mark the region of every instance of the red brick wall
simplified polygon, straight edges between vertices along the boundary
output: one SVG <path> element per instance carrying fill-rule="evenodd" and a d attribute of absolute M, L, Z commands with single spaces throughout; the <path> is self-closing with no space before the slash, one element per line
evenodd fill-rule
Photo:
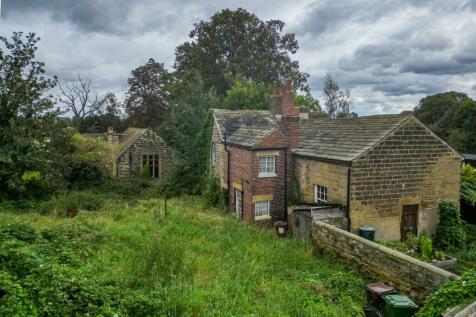
<path fill-rule="evenodd" d="M 270 212 L 273 220 L 282 220 L 285 214 L 284 183 L 284 179 L 285 175 L 284 170 L 285 151 L 283 149 L 277 150 L 278 154 L 276 157 L 276 172 L 277 176 L 273 177 L 259 177 L 259 151 L 250 149 L 246 149 L 230 146 L 229 147 L 231 157 L 230 170 L 230 210 L 235 212 L 235 195 L 234 184 L 238 184 L 242 187 L 243 195 L 243 218 L 250 222 L 254 222 L 254 207 L 253 196 L 262 195 L 272 195 L 273 198 L 270 204 Z"/>

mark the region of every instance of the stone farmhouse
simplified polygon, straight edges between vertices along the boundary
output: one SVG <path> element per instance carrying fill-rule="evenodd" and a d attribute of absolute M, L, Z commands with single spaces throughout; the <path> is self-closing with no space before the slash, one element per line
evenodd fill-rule
<path fill-rule="evenodd" d="M 459 203 L 459 192 L 461 156 L 414 117 L 398 115 L 373 116 L 345 119 L 329 119 L 293 106 L 293 88 L 289 82 L 282 94 L 272 94 L 268 111 L 246 111 L 214 110 L 214 123 L 211 144 L 211 170 L 219 177 L 222 187 L 227 190 L 231 210 L 244 220 L 268 226 L 277 221 L 287 221 L 293 211 L 292 205 L 319 206 L 339 206 L 345 220 L 344 225 L 347 230 L 355 231 L 359 226 L 373 226 L 376 230 L 376 238 L 384 240 L 403 240 L 409 233 L 434 232 L 438 222 L 437 205 L 445 199 Z"/>
<path fill-rule="evenodd" d="M 152 178 L 163 178 L 166 174 L 168 170 L 168 164 L 170 160 L 170 152 L 166 143 L 156 132 L 149 128 L 145 129 L 137 128 L 128 128 L 125 132 L 121 133 L 114 132 L 113 128 L 109 128 L 107 133 L 97 134 L 83 134 L 86 136 L 106 141 L 111 151 L 111 175 L 120 178 L 130 178 L 139 176 L 147 165 L 149 176 Z"/>

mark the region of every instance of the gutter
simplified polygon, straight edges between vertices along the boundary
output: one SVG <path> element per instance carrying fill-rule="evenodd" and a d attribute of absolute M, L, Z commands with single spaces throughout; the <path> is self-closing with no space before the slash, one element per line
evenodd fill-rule
<path fill-rule="evenodd" d="M 288 160 L 287 148 L 284 148 L 284 154 L 285 152 L 284 159 L 285 159 L 284 164 L 284 208 L 285 206 L 284 215 L 284 221 L 287 221 L 288 219 L 287 210 L 288 206 L 287 187 L 287 180 L 288 176 L 287 169 L 287 158 Z"/>

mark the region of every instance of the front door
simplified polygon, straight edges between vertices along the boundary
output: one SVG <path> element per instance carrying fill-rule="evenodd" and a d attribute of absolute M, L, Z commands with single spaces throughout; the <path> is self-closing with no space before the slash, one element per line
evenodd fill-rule
<path fill-rule="evenodd" d="M 418 205 L 403 205 L 402 215 L 401 220 L 401 240 L 403 241 L 411 234 L 416 236 L 418 232 L 417 228 L 418 210 Z"/>

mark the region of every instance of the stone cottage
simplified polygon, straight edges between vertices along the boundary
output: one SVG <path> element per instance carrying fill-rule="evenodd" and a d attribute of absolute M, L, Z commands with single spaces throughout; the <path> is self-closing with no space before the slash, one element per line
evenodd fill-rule
<path fill-rule="evenodd" d="M 231 210 L 240 217 L 250 222 L 267 224 L 288 218 L 289 197 L 294 196 L 294 203 L 312 205 L 339 205 L 346 218 L 347 229 L 352 231 L 361 226 L 371 226 L 376 228 L 376 238 L 384 240 L 403 240 L 409 233 L 434 232 L 438 220 L 437 209 L 438 203 L 444 200 L 459 202 L 459 189 L 461 156 L 414 117 L 398 115 L 372 116 L 347 119 L 331 119 L 318 116 L 293 106 L 293 89 L 288 82 L 283 94 L 271 96 L 270 111 L 248 111 L 214 110 L 214 123 L 211 148 L 211 169 L 219 177 L 222 186 L 228 192 Z"/>
<path fill-rule="evenodd" d="M 123 178 L 139 177 L 146 167 L 151 178 L 163 178 L 167 174 L 170 157 L 170 152 L 164 140 L 155 132 L 149 128 L 128 128 L 125 132 L 121 133 L 114 132 L 113 128 L 109 128 L 107 133 L 99 134 L 84 134 L 87 136 L 92 137 L 106 141 L 111 151 L 111 163 L 112 168 L 111 173 L 114 177 Z"/>

